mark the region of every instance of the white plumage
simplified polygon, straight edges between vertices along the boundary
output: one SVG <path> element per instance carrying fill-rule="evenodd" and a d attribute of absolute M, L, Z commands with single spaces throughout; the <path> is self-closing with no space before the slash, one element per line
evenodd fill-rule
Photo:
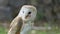
<path fill-rule="evenodd" d="M 20 28 L 20 34 L 27 34 L 28 32 L 32 30 L 32 25 L 34 25 L 32 24 L 33 23 L 36 17 L 37 11 L 36 7 L 32 6 L 32 5 L 24 5 L 24 6 L 23 5 L 18 15 L 17 16 L 12 22 L 10 26 L 11 26 L 11 28 L 10 29 L 11 29 L 11 31 L 9 30 L 8 34 L 11 33 L 12 34 L 11 32 L 12 30 L 11 28 L 12 28 L 13 25 L 15 28 L 17 28 L 16 30 L 13 30 L 13 31 L 15 31 L 13 34 L 16 34 L 17 31 L 16 30 L 18 30 L 18 28 L 16 27 L 18 24 L 16 24 L 16 23 L 20 22 L 19 19 L 22 19 L 23 22 L 19 24 L 22 24 L 22 25 L 20 25 L 21 28 Z M 14 21 L 19 21 L 15 23 Z M 14 26 L 14 23 L 16 24 L 16 26 Z"/>
<path fill-rule="evenodd" d="M 23 20 L 28 22 L 24 23 L 24 25 L 22 29 L 21 34 L 26 34 L 30 31 L 32 30 L 32 23 L 34 20 L 36 16 L 37 12 L 36 8 L 34 6 L 27 5 L 23 6 L 19 14 L 20 15 L 21 15 Z M 29 16 L 26 18 L 25 19 L 26 15 L 28 15 L 29 12 L 31 12 L 30 16 Z M 23 13 L 24 11 L 24 15 Z"/>
<path fill-rule="evenodd" d="M 26 5 L 22 6 L 22 7 L 18 15 L 19 16 L 21 16 L 24 21 L 34 21 L 35 18 L 37 13 L 37 9 L 33 6 L 29 5 Z M 28 17 L 26 19 L 25 17 L 28 15 Z M 27 14 L 30 12 L 31 12 L 31 14 Z"/>

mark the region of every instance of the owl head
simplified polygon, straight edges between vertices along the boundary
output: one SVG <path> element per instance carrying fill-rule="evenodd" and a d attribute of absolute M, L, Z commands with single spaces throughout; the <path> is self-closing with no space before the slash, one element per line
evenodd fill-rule
<path fill-rule="evenodd" d="M 35 17 L 36 17 L 37 11 L 36 7 L 35 7 L 31 5 L 26 5 L 22 6 L 22 7 L 18 15 L 19 16 L 23 19 L 21 20 L 28 21 L 34 21 Z"/>

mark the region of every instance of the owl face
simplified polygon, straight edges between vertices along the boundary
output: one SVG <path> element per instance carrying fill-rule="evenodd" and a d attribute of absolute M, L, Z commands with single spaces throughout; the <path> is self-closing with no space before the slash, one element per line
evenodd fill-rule
<path fill-rule="evenodd" d="M 22 18 L 24 21 L 33 21 L 35 19 L 37 12 L 36 8 L 33 6 L 27 5 L 26 5 L 22 6 L 22 7 L 19 14 Z"/>

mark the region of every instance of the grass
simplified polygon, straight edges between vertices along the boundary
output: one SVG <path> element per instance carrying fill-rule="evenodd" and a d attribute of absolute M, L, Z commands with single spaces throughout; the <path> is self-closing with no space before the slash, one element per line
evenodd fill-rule
<path fill-rule="evenodd" d="M 53 28 L 53 29 L 49 31 L 47 30 L 42 31 L 36 30 L 32 30 L 32 32 L 31 30 L 32 34 L 60 34 L 60 30 Z M 0 34 L 7 34 L 7 32 L 5 28 L 1 26 L 0 27 Z M 30 34 L 30 33 L 29 32 L 29 34 Z"/>
<path fill-rule="evenodd" d="M 7 33 L 4 27 L 0 26 L 0 34 L 7 34 Z"/>
<path fill-rule="evenodd" d="M 36 30 L 35 34 L 60 34 L 60 31 L 56 30 L 46 31 L 38 31 Z"/>

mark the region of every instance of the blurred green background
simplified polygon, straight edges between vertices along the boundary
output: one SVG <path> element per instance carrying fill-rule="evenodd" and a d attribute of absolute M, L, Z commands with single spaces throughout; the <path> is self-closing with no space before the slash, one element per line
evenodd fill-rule
<path fill-rule="evenodd" d="M 23 5 L 32 5 L 36 7 L 38 11 L 37 16 L 35 20 L 34 26 L 36 27 L 36 30 L 32 30 L 31 33 L 29 31 L 29 34 L 56 34 L 60 34 L 60 0 L 0 0 L 0 34 L 7 34 L 8 29 L 9 31 L 9 26 L 11 22 L 18 14 L 20 10 Z"/>

